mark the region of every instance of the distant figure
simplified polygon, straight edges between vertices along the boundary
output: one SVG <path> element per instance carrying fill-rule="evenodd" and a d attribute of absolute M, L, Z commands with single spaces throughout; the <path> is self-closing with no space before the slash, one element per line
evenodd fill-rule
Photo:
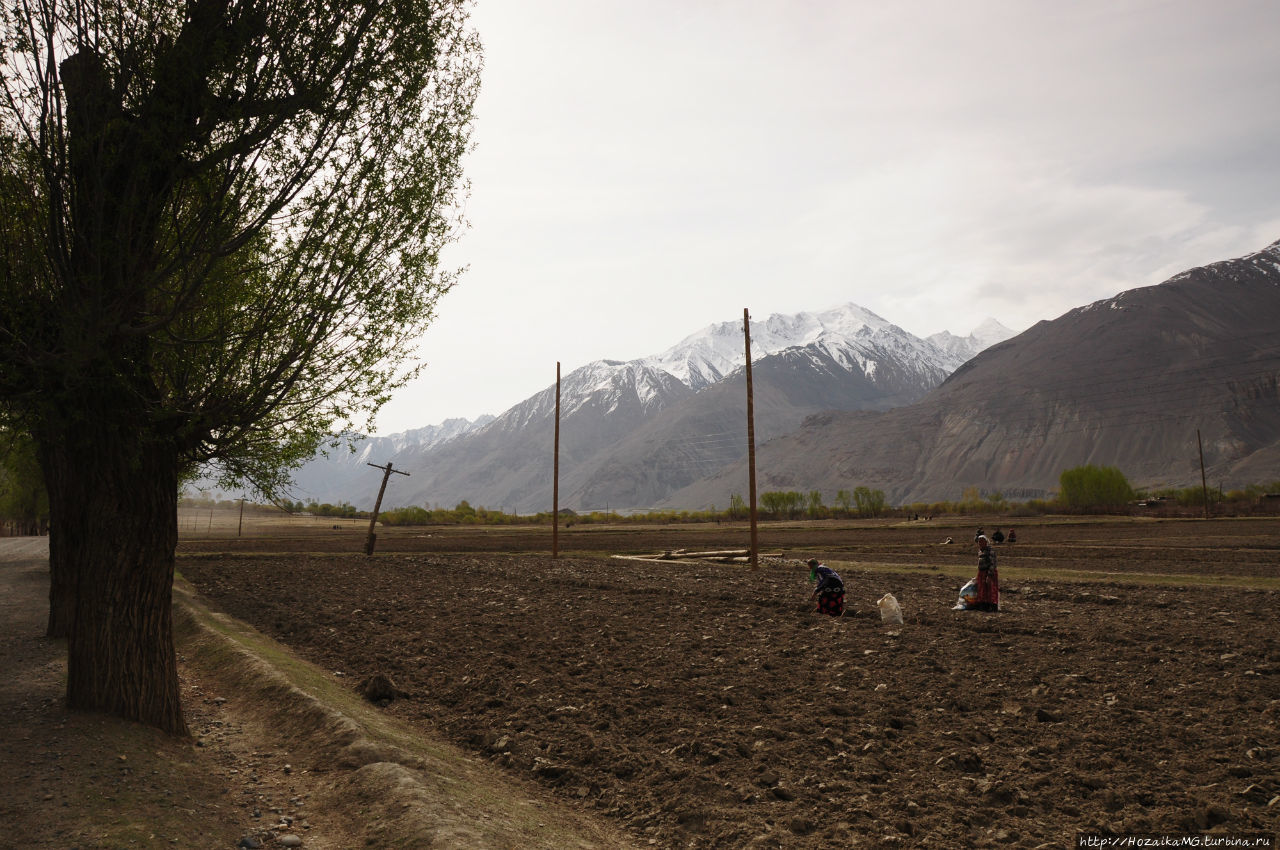
<path fill-rule="evenodd" d="M 1006 540 L 1005 536 L 998 527 L 994 532 L 991 537 L 992 542 L 996 544 L 1001 544 Z"/>
<path fill-rule="evenodd" d="M 841 577 L 833 570 L 822 564 L 816 559 L 811 559 L 807 562 L 810 569 L 809 580 L 818 582 L 811 596 L 817 600 L 817 611 L 832 616 L 841 616 L 844 612 L 845 589 Z"/>
<path fill-rule="evenodd" d="M 998 577 L 995 553 L 988 540 L 984 535 L 978 537 L 978 573 L 975 580 L 977 585 L 977 599 L 971 609 L 980 611 L 999 612 L 999 594 Z"/>
<path fill-rule="evenodd" d="M 984 530 L 980 527 L 976 530 L 975 537 L 975 542 L 980 538 L 984 536 Z"/>
<path fill-rule="evenodd" d="M 1006 539 L 1011 544 L 1016 542 L 1016 531 L 1012 528 L 1011 528 Z"/>

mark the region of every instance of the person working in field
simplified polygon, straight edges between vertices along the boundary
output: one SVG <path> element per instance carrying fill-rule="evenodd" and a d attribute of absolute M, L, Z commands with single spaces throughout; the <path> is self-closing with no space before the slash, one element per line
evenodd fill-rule
<path fill-rule="evenodd" d="M 978 574 L 961 588 L 959 598 L 952 610 L 963 611 L 978 611 L 999 612 L 999 597 L 998 576 L 996 568 L 996 558 L 993 546 L 985 535 L 979 535 L 976 540 L 978 548 Z"/>
<path fill-rule="evenodd" d="M 841 577 L 832 569 L 822 564 L 816 559 L 810 559 L 807 563 L 810 569 L 809 580 L 817 582 L 812 595 L 816 600 L 818 612 L 834 616 L 843 615 L 845 592 Z"/>
<path fill-rule="evenodd" d="M 998 577 L 995 552 L 986 536 L 982 535 L 977 538 L 978 550 L 977 599 L 973 609 L 982 611 L 997 612 L 999 608 L 999 594 Z"/>

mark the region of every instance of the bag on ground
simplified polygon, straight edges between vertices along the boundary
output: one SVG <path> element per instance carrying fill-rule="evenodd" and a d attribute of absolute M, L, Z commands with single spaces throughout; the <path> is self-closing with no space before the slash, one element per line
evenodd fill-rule
<path fill-rule="evenodd" d="M 896 599 L 891 593 L 887 593 L 877 602 L 883 623 L 899 624 L 903 624 L 903 614 L 900 605 Z"/>
<path fill-rule="evenodd" d="M 976 579 L 971 579 L 961 588 L 958 600 L 952 610 L 967 610 L 977 603 L 978 597 L 978 589 Z"/>

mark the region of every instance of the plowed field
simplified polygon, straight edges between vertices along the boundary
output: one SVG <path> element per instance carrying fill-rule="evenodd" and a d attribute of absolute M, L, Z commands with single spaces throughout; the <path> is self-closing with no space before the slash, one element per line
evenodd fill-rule
<path fill-rule="evenodd" d="M 277 539 L 185 541 L 178 568 L 210 600 L 353 684 L 381 672 L 410 694 L 384 710 L 471 748 L 514 774 L 621 822 L 641 840 L 663 847 L 785 846 L 1066 847 L 1080 832 L 1279 832 L 1280 821 L 1280 521 L 1093 522 L 1018 526 L 1019 543 L 999 547 L 1002 613 L 953 612 L 956 592 L 975 562 L 972 527 L 828 525 L 763 527 L 761 549 L 785 549 L 785 557 L 760 567 L 682 561 L 644 562 L 610 559 L 606 553 L 742 546 L 743 528 L 571 529 L 561 533 L 561 558 L 550 559 L 548 531 L 432 530 L 382 534 L 376 556 L 366 559 L 358 531 Z M 846 578 L 850 611 L 839 620 L 809 613 L 803 557 L 822 557 Z M 874 601 L 893 592 L 907 614 L 904 625 L 882 625 Z"/>

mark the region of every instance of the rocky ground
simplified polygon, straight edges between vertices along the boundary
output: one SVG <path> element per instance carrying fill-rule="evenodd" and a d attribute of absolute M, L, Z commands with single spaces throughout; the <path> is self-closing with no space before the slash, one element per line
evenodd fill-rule
<path fill-rule="evenodd" d="M 761 543 L 787 555 L 755 571 L 737 565 L 612 560 L 603 553 L 741 545 L 741 528 L 573 529 L 562 536 L 562 558 L 530 553 L 545 543 L 541 532 L 418 531 L 383 535 L 377 557 L 364 558 L 353 535 L 302 541 L 189 541 L 178 568 L 216 605 L 268 633 L 348 683 L 384 673 L 410 695 L 388 703 L 385 712 L 459 743 L 512 775 L 623 824 L 644 843 L 667 847 L 994 846 L 1063 847 L 1081 832 L 1217 831 L 1235 833 L 1280 831 L 1280 590 L 1280 524 L 1274 520 L 1152 523 L 1079 522 L 1019 526 L 1019 543 L 999 550 L 1004 610 L 996 616 L 950 611 L 957 589 L 973 563 L 972 528 L 931 524 L 771 527 Z M 807 591 L 801 559 L 813 553 L 840 569 L 850 588 L 850 614 L 834 620 L 799 609 Z M 885 592 L 895 593 L 907 615 L 903 626 L 881 624 L 874 603 Z"/>

